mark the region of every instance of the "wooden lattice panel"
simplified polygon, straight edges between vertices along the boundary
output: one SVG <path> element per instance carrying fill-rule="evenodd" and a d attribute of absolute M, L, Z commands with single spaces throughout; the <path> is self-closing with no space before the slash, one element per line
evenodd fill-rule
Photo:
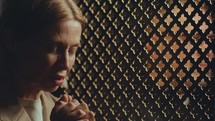
<path fill-rule="evenodd" d="M 214 19 L 214 0 L 130 0 L 126 1 L 122 0 L 79 0 L 78 4 L 82 9 L 88 21 L 83 34 L 82 47 L 78 50 L 76 64 L 73 69 L 69 81 L 70 93 L 75 97 L 88 103 L 90 107 L 96 114 L 96 118 L 100 121 L 112 121 L 116 120 L 121 121 L 138 121 L 142 120 L 147 121 L 204 121 L 213 120 L 213 112 L 214 92 L 212 88 L 214 84 L 213 80 L 215 48 Z"/>

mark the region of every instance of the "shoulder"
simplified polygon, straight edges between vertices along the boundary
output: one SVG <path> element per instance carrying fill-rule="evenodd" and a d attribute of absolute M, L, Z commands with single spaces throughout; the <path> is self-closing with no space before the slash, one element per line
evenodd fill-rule
<path fill-rule="evenodd" d="M 0 121 L 14 121 L 12 120 L 20 121 L 22 121 L 21 120 L 18 119 L 24 119 L 26 120 L 22 120 L 23 121 L 26 121 L 28 117 L 27 116 L 25 113 L 25 111 L 23 107 L 17 102 L 16 103 L 12 103 L 9 105 L 3 106 L 5 107 L 0 107 Z"/>

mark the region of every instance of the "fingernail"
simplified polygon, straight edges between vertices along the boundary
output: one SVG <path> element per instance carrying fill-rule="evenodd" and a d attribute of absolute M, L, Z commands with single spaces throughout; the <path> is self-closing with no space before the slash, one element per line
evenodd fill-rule
<path fill-rule="evenodd" d="M 80 113 L 83 115 L 87 114 L 86 113 L 86 112 L 80 109 Z"/>
<path fill-rule="evenodd" d="M 91 111 L 90 112 L 92 113 L 93 117 L 97 114 Z"/>

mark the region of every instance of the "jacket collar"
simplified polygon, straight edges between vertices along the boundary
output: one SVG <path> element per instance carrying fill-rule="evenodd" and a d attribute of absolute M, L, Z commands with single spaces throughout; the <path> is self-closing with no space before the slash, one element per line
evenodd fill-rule
<path fill-rule="evenodd" d="M 17 104 L 15 105 L 13 105 L 5 109 L 2 109 L 4 110 L 0 112 L 4 112 L 1 114 L 1 120 L 6 121 L 10 120 L 11 121 L 31 121 L 31 120 L 24 108 L 24 107 L 17 102 Z"/>
<path fill-rule="evenodd" d="M 42 92 L 41 99 L 42 104 L 43 108 L 43 120 L 46 121 L 50 121 L 50 114 L 55 104 L 56 103 L 52 100 L 55 100 L 54 96 L 53 98 L 51 94 L 46 92 Z M 47 98 L 48 97 L 50 98 Z"/>
<path fill-rule="evenodd" d="M 0 121 L 2 120 L 3 121 L 31 121 L 31 120 L 24 108 L 17 100 L 17 103 L 4 109 L 0 109 Z M 55 98 L 51 96 L 51 94 L 44 92 L 42 92 L 41 96 L 41 100 L 43 108 L 43 117 L 44 121 L 50 121 L 50 116 L 49 118 L 52 109 L 54 106 L 55 102 L 52 100 L 56 100 Z"/>

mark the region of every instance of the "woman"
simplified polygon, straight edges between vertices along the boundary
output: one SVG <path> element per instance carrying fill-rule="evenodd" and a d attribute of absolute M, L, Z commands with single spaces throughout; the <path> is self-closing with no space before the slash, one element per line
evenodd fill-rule
<path fill-rule="evenodd" d="M 77 121 L 90 121 L 94 120 L 94 113 L 90 111 L 85 102 L 81 103 L 74 99 L 68 95 L 63 95 L 59 100 L 48 92 L 54 92 L 63 82 L 74 63 L 76 50 L 80 45 L 80 40 L 81 34 L 85 20 L 80 10 L 72 0 L 5 0 L 4 9 L 0 21 L 0 31 L 1 35 L 0 42 L 0 55 L 1 62 L 0 66 L 1 70 L 0 74 L 0 91 L 1 95 L 0 108 L 0 120 L 5 121 Z"/>

